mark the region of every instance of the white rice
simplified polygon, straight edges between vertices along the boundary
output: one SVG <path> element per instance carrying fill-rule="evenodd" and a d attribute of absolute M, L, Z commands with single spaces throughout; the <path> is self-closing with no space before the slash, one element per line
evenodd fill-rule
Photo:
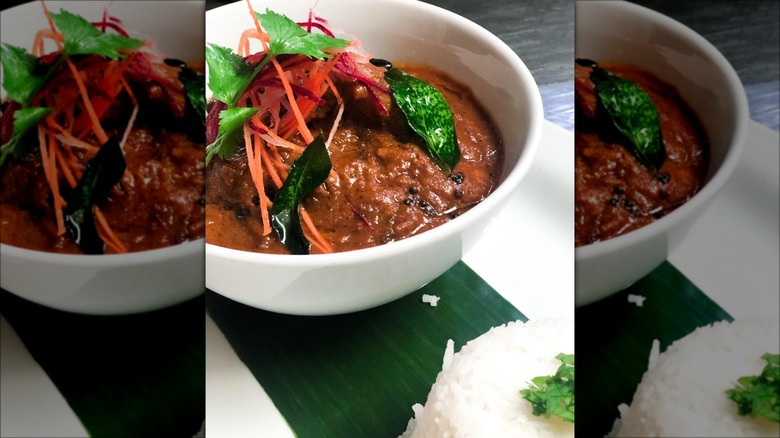
<path fill-rule="evenodd" d="M 436 307 L 440 298 L 440 297 L 435 295 L 423 294 L 422 297 L 422 301 L 423 303 L 427 303 L 432 307 Z"/>
<path fill-rule="evenodd" d="M 448 342 L 442 370 L 438 375 L 424 407 L 418 403 L 413 408 L 414 416 L 402 437 L 463 438 L 560 437 L 574 436 L 574 425 L 555 416 L 548 418 L 533 416 L 530 403 L 523 399 L 519 391 L 528 387 L 532 378 L 543 375 L 554 375 L 561 363 L 555 356 L 561 353 L 574 353 L 574 325 L 572 321 L 560 319 L 540 319 L 526 323 L 516 322 L 493 328 L 481 336 L 467 343 L 458 353 L 454 353 L 452 340 Z"/>
<path fill-rule="evenodd" d="M 780 436 L 780 425 L 763 418 L 756 419 L 737 415 L 737 405 L 724 394 L 742 376 L 760 374 L 767 362 L 759 357 L 765 353 L 777 354 L 780 347 L 780 323 L 776 320 L 745 320 L 732 323 L 720 322 L 700 328 L 669 346 L 665 352 L 659 354 L 658 341 L 653 342 L 648 369 L 634 395 L 631 407 L 624 404 L 618 407 L 620 416 L 609 436 L 626 437 L 710 437 Z"/>
<path fill-rule="evenodd" d="M 628 302 L 634 304 L 638 307 L 642 307 L 643 304 L 646 298 L 645 296 L 632 294 L 628 294 L 627 297 Z"/>

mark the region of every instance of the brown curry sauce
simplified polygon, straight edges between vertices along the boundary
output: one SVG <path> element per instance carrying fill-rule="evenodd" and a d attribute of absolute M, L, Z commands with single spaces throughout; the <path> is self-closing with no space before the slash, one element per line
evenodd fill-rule
<path fill-rule="evenodd" d="M 329 178 L 301 203 L 320 232 L 336 252 L 367 248 L 403 239 L 436 227 L 458 216 L 486 197 L 498 183 L 503 156 L 501 140 L 489 117 L 468 88 L 442 72 L 421 64 L 395 63 L 397 67 L 434 85 L 444 96 L 454 113 L 456 131 L 462 157 L 451 173 L 443 170 L 428 154 L 422 141 L 409 127 L 399 109 L 390 104 L 390 96 L 382 96 L 390 115 L 379 115 L 363 85 L 355 81 L 341 80 L 336 85 L 345 101 L 344 114 L 335 137 L 329 148 L 333 169 Z M 246 154 L 239 152 L 227 160 L 215 160 L 207 167 L 206 224 L 207 243 L 247 251 L 284 254 L 288 252 L 278 241 L 274 233 L 263 236 L 257 194 L 246 164 Z M 328 104 L 309 124 L 311 132 L 328 132 L 333 121 L 334 101 L 328 97 Z M 383 68 L 376 67 L 374 79 L 382 80 Z M 273 186 L 269 179 L 265 186 Z"/>
<path fill-rule="evenodd" d="M 184 95 L 169 95 L 161 92 L 156 84 L 146 84 L 142 80 L 134 86 L 141 105 L 136 122 L 123 148 L 127 168 L 120 182 L 112 188 L 109 196 L 99 207 L 113 231 L 131 252 L 161 248 L 201 238 L 204 234 L 204 142 L 202 126 L 194 114 L 184 110 Z M 40 150 L 37 146 L 33 152 L 19 160 L 9 159 L 0 171 L 0 242 L 23 248 L 49 252 L 79 254 L 84 253 L 68 234 L 58 235 L 51 193 L 42 166 Z M 116 106 L 116 127 L 108 126 L 108 132 L 119 136 L 129 115 L 128 104 Z M 74 149 L 78 162 L 88 161 L 82 151 Z M 64 191 L 68 184 L 60 174 L 60 186 Z M 90 143 L 99 144 L 93 137 Z"/>
<path fill-rule="evenodd" d="M 599 62 L 599 67 L 635 83 L 649 95 L 659 114 L 666 159 L 657 173 L 651 172 L 623 145 L 607 138 L 597 121 L 597 105 L 594 86 L 589 77 L 591 68 L 576 64 L 575 72 L 575 247 L 616 237 L 646 225 L 669 213 L 690 199 L 703 185 L 709 159 L 706 138 L 697 118 L 681 98 L 675 88 L 646 71 L 631 65 Z"/>

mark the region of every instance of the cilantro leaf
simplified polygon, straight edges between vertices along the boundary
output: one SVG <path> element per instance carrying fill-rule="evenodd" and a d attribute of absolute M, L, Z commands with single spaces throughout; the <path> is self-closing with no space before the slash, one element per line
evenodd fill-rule
<path fill-rule="evenodd" d="M 63 51 L 65 56 L 81 54 L 94 54 L 113 59 L 123 58 L 125 56 L 118 50 L 133 48 L 140 48 L 143 42 L 137 39 L 125 37 L 121 35 L 104 33 L 80 16 L 61 9 L 60 14 L 54 13 L 50 14 L 55 24 L 63 36 Z"/>
<path fill-rule="evenodd" d="M 320 34 L 311 34 L 287 17 L 267 9 L 264 14 L 256 13 L 258 20 L 269 36 L 269 47 L 267 53 L 257 65 L 253 66 L 244 62 L 243 58 L 233 52 L 228 48 L 211 43 L 206 47 L 206 60 L 209 71 L 208 87 L 212 92 L 213 98 L 226 104 L 228 108 L 220 112 L 219 128 L 216 140 L 207 146 L 206 164 L 215 154 L 223 158 L 230 156 L 235 150 L 235 143 L 238 139 L 241 124 L 257 112 L 235 111 L 238 101 L 246 88 L 265 66 L 277 55 L 303 55 L 318 59 L 323 59 L 333 56 L 323 50 L 346 47 L 349 41 Z"/>
<path fill-rule="evenodd" d="M 562 362 L 554 376 L 541 376 L 533 378 L 530 387 L 520 391 L 523 398 L 532 404 L 532 414 L 549 418 L 553 414 L 567 421 L 574 423 L 574 354 L 568 355 L 561 353 L 555 357 Z"/>
<path fill-rule="evenodd" d="M 212 92 L 214 98 L 221 101 L 229 104 L 239 97 L 251 80 L 250 77 L 252 70 L 251 65 L 244 63 L 242 57 L 234 53 L 228 48 L 211 43 L 206 47 L 206 60 L 209 71 L 209 80 L 208 85 Z"/>
<path fill-rule="evenodd" d="M 739 378 L 734 388 L 726 390 L 727 396 L 737 404 L 739 415 L 752 417 L 763 416 L 772 421 L 780 423 L 780 354 L 772 354 L 766 353 L 760 357 L 767 362 L 760 376 L 744 376 Z"/>
<path fill-rule="evenodd" d="M 0 166 L 1 168 L 9 154 L 18 160 L 29 152 L 29 147 L 25 147 L 25 144 L 21 140 L 28 131 L 37 125 L 40 120 L 53 111 L 49 108 L 43 107 L 27 107 L 29 108 L 17 109 L 13 115 L 13 129 L 11 137 L 7 143 L 0 146 Z"/>
<path fill-rule="evenodd" d="M 28 105 L 47 77 L 46 71 L 38 61 L 37 57 L 29 53 L 24 49 L 8 44 L 3 44 L 0 51 L 2 65 L 4 73 L 3 88 L 7 91 L 9 99 L 18 102 L 24 106 Z"/>
<path fill-rule="evenodd" d="M 269 55 L 274 56 L 285 54 L 299 54 L 322 60 L 332 56 L 323 50 L 334 48 L 342 48 L 347 46 L 348 40 L 336 38 L 321 34 L 314 34 L 308 32 L 288 17 L 266 9 L 265 14 L 255 13 L 261 24 L 269 36 Z"/>
<path fill-rule="evenodd" d="M 219 131 L 218 135 L 214 142 L 210 144 L 206 147 L 206 164 L 207 166 L 215 154 L 224 159 L 233 154 L 235 150 L 236 144 L 243 133 L 241 128 L 246 121 L 258 112 L 257 108 L 236 107 L 224 110 L 220 112 Z"/>

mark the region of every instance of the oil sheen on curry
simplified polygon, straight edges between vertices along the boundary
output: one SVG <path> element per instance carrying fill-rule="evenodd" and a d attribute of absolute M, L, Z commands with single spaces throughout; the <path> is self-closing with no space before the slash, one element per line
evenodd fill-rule
<path fill-rule="evenodd" d="M 631 65 L 578 59 L 575 68 L 575 114 L 576 120 L 575 147 L 575 245 L 580 246 L 616 237 L 646 225 L 666 215 L 690 199 L 702 187 L 708 164 L 707 142 L 697 118 L 688 107 L 673 86 L 662 81 L 649 72 Z M 629 110 L 620 107 L 621 102 L 642 101 L 647 105 Z M 657 143 L 647 132 L 658 132 Z M 653 111 L 657 114 L 654 129 L 651 121 Z"/>
<path fill-rule="evenodd" d="M 484 199 L 497 185 L 502 161 L 501 140 L 489 117 L 468 88 L 445 73 L 425 65 L 395 62 L 393 66 L 427 82 L 441 92 L 452 110 L 461 159 L 449 171 L 429 155 L 421 138 L 413 131 L 387 92 L 373 92 L 365 82 L 369 81 L 381 90 L 388 88 L 383 76 L 384 68 L 371 65 L 364 67 L 370 76 L 360 80 L 340 74 L 332 75 L 336 92 L 327 92 L 308 123 L 311 132 L 328 132 L 338 109 L 336 93 L 341 97 L 344 105 L 342 117 L 328 148 L 333 167 L 326 180 L 301 201 L 301 206 L 330 248 L 312 247 L 311 253 L 350 251 L 390 243 L 424 232 L 453 219 Z M 258 192 L 253 183 L 246 153 L 240 150 L 226 159 L 213 161 L 207 168 L 206 239 L 208 243 L 246 251 L 285 254 L 290 252 L 280 243 L 276 232 L 264 233 Z M 265 173 L 265 195 L 272 201 L 276 195 L 273 180 Z M 281 162 L 290 163 L 295 154 L 281 148 Z M 297 135 L 291 142 L 304 145 L 304 141 Z"/>

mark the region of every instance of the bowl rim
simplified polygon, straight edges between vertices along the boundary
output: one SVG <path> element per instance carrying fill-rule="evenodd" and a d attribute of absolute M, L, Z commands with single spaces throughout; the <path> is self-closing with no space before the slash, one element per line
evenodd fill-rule
<path fill-rule="evenodd" d="M 650 21 L 670 32 L 695 44 L 708 59 L 718 66 L 718 70 L 725 78 L 728 88 L 728 94 L 733 96 L 735 110 L 732 114 L 735 119 L 735 126 L 728 150 L 720 166 L 700 190 L 682 205 L 667 215 L 649 224 L 619 236 L 581 246 L 575 248 L 575 259 L 585 259 L 613 252 L 620 252 L 639 242 L 651 239 L 669 229 L 674 228 L 691 216 L 698 210 L 705 207 L 718 192 L 734 172 L 744 149 L 749 119 L 749 109 L 745 90 L 737 73 L 725 57 L 715 46 L 702 36 L 677 20 L 646 7 L 624 1 L 599 1 L 577 2 L 578 8 L 587 4 L 620 10 L 635 16 L 643 16 L 643 20 Z"/>
<path fill-rule="evenodd" d="M 455 27 L 463 29 L 489 44 L 511 67 L 511 71 L 518 76 L 527 96 L 525 110 L 530 114 L 524 147 L 517 161 L 507 174 L 503 176 L 495 190 L 479 203 L 458 217 L 422 233 L 399 240 L 372 247 L 328 254 L 293 255 L 289 254 L 271 254 L 239 250 L 206 243 L 207 277 L 208 282 L 208 259 L 218 258 L 229 261 L 268 265 L 291 268 L 303 268 L 325 266 L 342 266 L 364 263 L 370 260 L 380 260 L 411 252 L 430 243 L 442 240 L 451 235 L 458 235 L 472 224 L 500 207 L 500 203 L 510 196 L 516 189 L 529 170 L 540 145 L 544 117 L 541 96 L 536 81 L 528 68 L 518 55 L 501 39 L 480 25 L 462 16 L 438 6 L 413 0 L 376 0 L 379 2 L 418 10 L 422 13 L 432 14 L 452 23 Z M 241 0 L 206 11 L 207 16 L 226 13 Z M 506 144 L 508 140 L 502 136 L 502 143 Z M 365 3 L 354 1 L 360 5 Z"/>

